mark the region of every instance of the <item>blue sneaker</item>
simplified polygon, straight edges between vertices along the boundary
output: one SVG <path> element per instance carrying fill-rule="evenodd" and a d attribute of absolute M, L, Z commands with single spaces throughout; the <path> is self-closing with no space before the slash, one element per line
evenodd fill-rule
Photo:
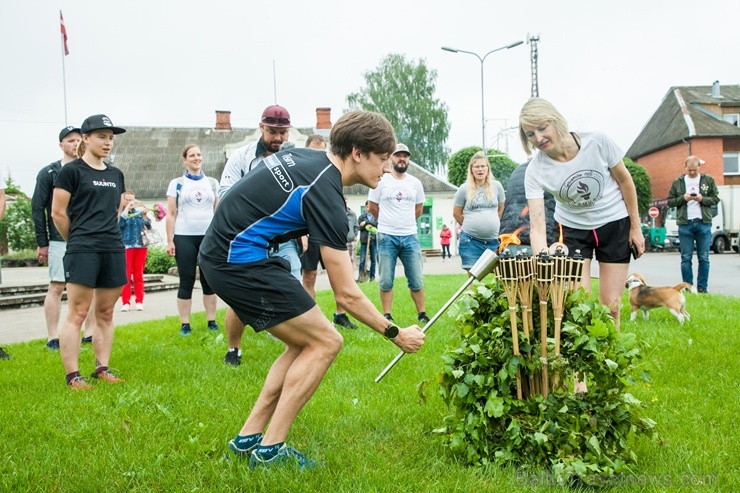
<path fill-rule="evenodd" d="M 180 330 L 180 334 L 184 336 L 189 336 L 191 333 L 191 328 L 189 324 L 183 324 Z"/>
<path fill-rule="evenodd" d="M 251 453 L 249 464 L 249 469 L 254 469 L 258 467 L 264 467 L 268 468 L 273 467 L 292 466 L 300 470 L 308 470 L 313 469 L 320 465 L 324 465 L 324 463 L 319 463 L 315 460 L 309 459 L 295 449 L 287 445 L 283 445 L 275 456 L 269 459 L 265 459 L 261 458 L 256 449 Z"/>
<path fill-rule="evenodd" d="M 236 457 L 245 459 L 250 456 L 253 451 L 261 444 L 262 438 L 261 436 L 252 446 L 245 448 L 240 448 L 234 439 L 230 440 L 228 444 L 229 449 Z"/>
<path fill-rule="evenodd" d="M 209 330 L 217 332 L 219 331 L 219 327 L 216 321 L 209 321 L 207 327 Z"/>

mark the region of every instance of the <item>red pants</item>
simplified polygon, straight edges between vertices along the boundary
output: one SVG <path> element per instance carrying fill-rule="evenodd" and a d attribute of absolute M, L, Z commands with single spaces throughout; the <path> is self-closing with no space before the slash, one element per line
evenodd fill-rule
<path fill-rule="evenodd" d="M 122 305 L 130 304 L 131 294 L 131 280 L 133 276 L 133 283 L 135 299 L 135 303 L 143 303 L 144 293 L 144 280 L 143 276 L 148 250 L 147 248 L 127 248 L 125 252 L 126 254 L 126 272 L 127 284 L 123 286 L 121 293 Z"/>

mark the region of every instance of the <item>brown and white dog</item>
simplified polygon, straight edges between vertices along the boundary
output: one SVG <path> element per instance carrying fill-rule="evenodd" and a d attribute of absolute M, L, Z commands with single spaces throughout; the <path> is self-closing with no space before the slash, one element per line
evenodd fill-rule
<path fill-rule="evenodd" d="M 695 292 L 695 290 L 691 284 L 683 282 L 673 287 L 652 287 L 648 286 L 643 276 L 638 273 L 631 273 L 626 282 L 626 287 L 629 291 L 629 296 L 631 308 L 631 313 L 630 320 L 635 321 L 638 309 L 643 311 L 643 319 L 647 320 L 649 317 L 648 310 L 659 307 L 665 307 L 676 317 L 681 324 L 686 320 L 690 320 L 690 314 L 685 310 L 686 299 L 682 292 L 685 288 Z"/>

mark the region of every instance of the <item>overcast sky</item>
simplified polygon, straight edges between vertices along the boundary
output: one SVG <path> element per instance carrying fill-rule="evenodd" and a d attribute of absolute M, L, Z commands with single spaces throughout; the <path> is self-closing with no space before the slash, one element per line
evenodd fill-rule
<path fill-rule="evenodd" d="M 274 103 L 273 60 L 276 68 L 277 103 L 289 109 L 295 126 L 313 127 L 316 107 L 331 107 L 334 122 L 346 107 L 346 96 L 364 86 L 363 72 L 374 69 L 387 53 L 401 53 L 411 60 L 423 59 L 438 74 L 436 96 L 449 107 L 450 134 L 447 144 L 453 151 L 481 142 L 480 62 L 471 55 L 442 51 L 444 45 L 482 54 L 534 34 L 539 36 L 539 95 L 552 101 L 568 119 L 572 129 L 598 129 L 606 132 L 626 151 L 672 85 L 740 84 L 740 64 L 735 60 L 739 33 L 725 21 L 740 14 L 738 0 L 700 2 L 683 0 L 561 1 L 376 0 L 372 2 L 283 0 L 275 2 L 164 0 L 132 0 L 113 2 L 32 0 L 22 1 L 0 0 L 0 129 L 4 151 L 0 155 L 0 165 L 30 196 L 38 169 L 61 156 L 56 135 L 65 122 L 59 11 L 63 10 L 70 54 L 65 58 L 68 123 L 78 125 L 90 114 L 106 113 L 117 126 L 158 126 L 213 127 L 216 110 L 230 110 L 233 126 L 255 127 L 263 107 Z M 489 55 L 485 62 L 485 92 L 488 144 L 495 147 L 500 130 L 516 125 L 519 111 L 530 95 L 530 46 L 526 44 Z M 516 161 L 525 159 L 516 132 L 509 132 L 508 151 Z M 499 135 L 498 147 L 506 152 L 505 131 Z"/>

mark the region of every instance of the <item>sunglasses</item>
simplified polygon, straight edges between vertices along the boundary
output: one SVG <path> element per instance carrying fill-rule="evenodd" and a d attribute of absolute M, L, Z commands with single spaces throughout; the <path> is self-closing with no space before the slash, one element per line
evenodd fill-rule
<path fill-rule="evenodd" d="M 262 118 L 262 123 L 268 125 L 290 125 L 290 120 L 287 118 L 271 117 L 267 116 Z"/>

